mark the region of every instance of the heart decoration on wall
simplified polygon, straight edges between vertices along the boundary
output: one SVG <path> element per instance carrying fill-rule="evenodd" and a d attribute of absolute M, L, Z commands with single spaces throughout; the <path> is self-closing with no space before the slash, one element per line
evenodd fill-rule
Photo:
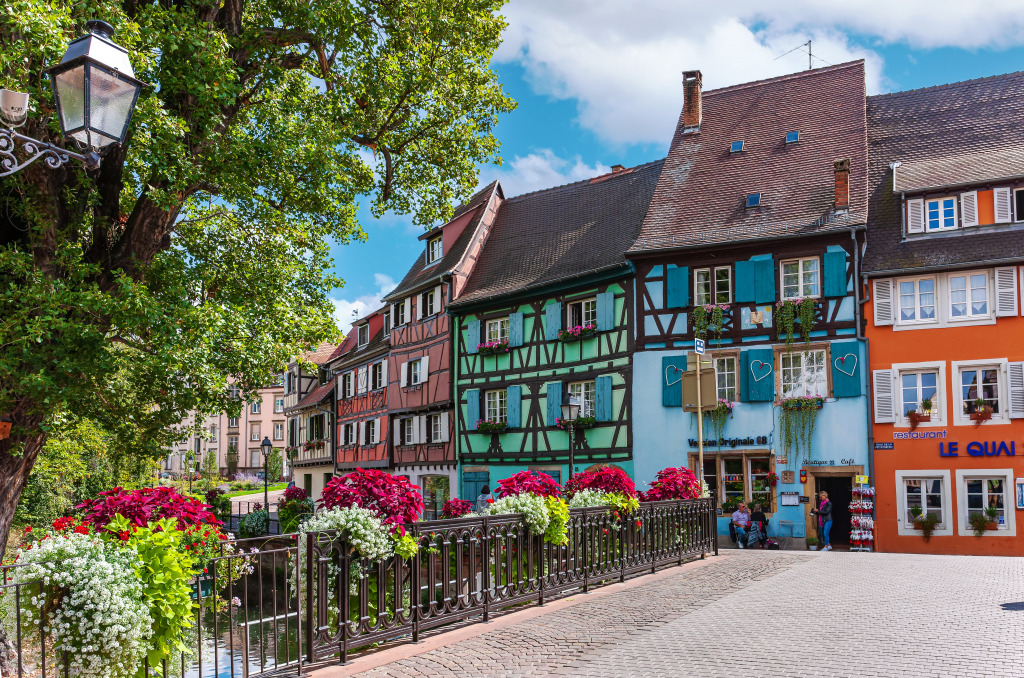
<path fill-rule="evenodd" d="M 772 372 L 772 364 L 759 360 L 754 360 L 750 362 L 749 368 L 755 383 L 760 381 L 769 376 Z"/>
<path fill-rule="evenodd" d="M 679 368 L 672 365 L 667 365 L 665 371 L 665 386 L 671 386 L 677 384 L 681 382 L 683 378 L 683 370 Z M 679 378 L 674 381 L 670 381 L 669 370 L 672 370 L 679 373 Z"/>
<path fill-rule="evenodd" d="M 846 355 L 839 357 L 834 360 L 834 365 L 838 371 L 848 376 L 852 377 L 856 371 L 857 363 L 857 355 L 850 353 L 846 354 Z M 845 368 L 847 361 L 846 360 L 852 358 L 852 367 L 850 367 L 848 372 Z"/>

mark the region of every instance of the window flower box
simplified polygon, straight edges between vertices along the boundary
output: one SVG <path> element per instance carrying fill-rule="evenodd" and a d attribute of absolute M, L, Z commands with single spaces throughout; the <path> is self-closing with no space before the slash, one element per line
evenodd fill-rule
<path fill-rule="evenodd" d="M 482 433 L 502 433 L 506 431 L 508 427 L 507 422 L 503 421 L 494 421 L 481 419 L 477 421 L 477 432 Z"/>
<path fill-rule="evenodd" d="M 508 340 L 501 340 L 497 341 L 488 341 L 478 344 L 477 349 L 479 354 L 484 355 L 495 355 L 510 352 L 510 345 Z"/>
<path fill-rule="evenodd" d="M 818 409 L 822 409 L 824 402 L 824 398 L 817 396 L 798 396 L 796 397 L 783 398 L 780 402 L 780 406 L 784 409 L 791 410 Z"/>
<path fill-rule="evenodd" d="M 914 430 L 918 427 L 920 423 L 932 421 L 930 413 L 922 413 L 915 410 L 907 412 L 907 416 L 910 426 L 910 430 Z"/>
<path fill-rule="evenodd" d="M 596 424 L 596 417 L 590 416 L 585 416 L 583 417 L 579 417 L 573 422 L 575 430 L 585 429 L 594 427 Z M 569 426 L 569 422 L 560 417 L 556 419 L 555 427 L 561 430 L 568 430 Z"/>
<path fill-rule="evenodd" d="M 558 336 L 558 340 L 564 342 L 573 342 L 595 336 L 597 331 L 595 324 L 582 325 L 572 326 L 564 330 L 560 330 Z"/>
<path fill-rule="evenodd" d="M 983 422 L 991 419 L 993 414 L 993 408 L 987 404 L 984 400 L 979 398 L 969 403 L 965 403 L 964 409 L 971 421 L 974 421 L 976 426 L 980 426 Z"/>

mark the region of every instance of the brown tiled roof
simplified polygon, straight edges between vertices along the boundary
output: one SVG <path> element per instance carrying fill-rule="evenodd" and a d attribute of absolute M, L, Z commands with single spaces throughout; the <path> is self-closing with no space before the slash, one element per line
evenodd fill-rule
<path fill-rule="evenodd" d="M 299 401 L 293 408 L 289 408 L 290 412 L 300 408 L 309 407 L 317 404 L 324 400 L 331 392 L 334 387 L 334 380 L 332 379 L 327 383 L 316 388 Z"/>
<path fill-rule="evenodd" d="M 891 162 L 901 163 L 896 170 L 896 190 L 912 191 L 926 188 L 990 182 L 1024 175 L 1024 71 L 928 88 L 868 97 L 870 221 L 863 269 L 867 272 L 879 273 L 913 269 L 966 265 L 987 262 L 1024 259 L 1024 232 L 1015 226 L 981 227 L 903 240 L 899 194 L 894 192 Z"/>
<path fill-rule="evenodd" d="M 661 160 L 600 177 L 503 200 L 493 229 L 464 291 L 455 307 L 498 296 L 525 291 L 570 278 L 620 267 L 627 270 L 624 253 L 636 237 L 648 208 L 663 162 Z"/>
<path fill-rule="evenodd" d="M 699 133 L 684 133 L 681 116 L 651 207 L 631 253 L 775 237 L 791 237 L 848 228 L 867 221 L 867 166 L 864 61 L 857 61 L 702 93 L 703 118 Z M 849 214 L 834 216 L 834 160 L 851 159 Z M 744 201 L 749 193 L 761 193 L 761 207 L 747 209 Z M 799 142 L 785 144 L 787 132 L 799 131 Z M 744 151 L 729 153 L 732 141 L 744 141 Z"/>
<path fill-rule="evenodd" d="M 390 345 L 389 338 L 385 338 L 382 327 L 374 337 L 370 338 L 369 342 L 364 347 L 359 347 L 354 345 L 352 349 L 342 356 L 336 356 L 341 360 L 335 365 L 335 369 L 343 369 L 369 359 L 387 351 Z"/>
<path fill-rule="evenodd" d="M 315 349 L 301 355 L 302 359 L 315 364 L 319 365 L 326 364 L 340 345 L 330 341 L 325 341 Z"/>
<path fill-rule="evenodd" d="M 495 190 L 501 195 L 501 188 L 496 180 L 476 193 L 468 200 L 456 208 L 450 223 L 471 212 L 476 212 L 455 242 L 443 255 L 441 261 L 427 266 L 425 258 L 425 249 L 420 253 L 403 279 L 384 299 L 389 300 L 397 298 L 427 283 L 435 281 L 443 275 L 451 272 L 462 258 L 485 211 L 486 206 Z M 440 231 L 438 227 L 430 232 Z"/>

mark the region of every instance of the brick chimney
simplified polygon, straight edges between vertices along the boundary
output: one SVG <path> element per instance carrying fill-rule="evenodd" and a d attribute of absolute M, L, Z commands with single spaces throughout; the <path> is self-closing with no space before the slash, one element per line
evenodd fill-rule
<path fill-rule="evenodd" d="M 702 75 L 700 70 L 683 72 L 684 97 L 683 114 L 683 122 L 684 130 L 699 130 L 702 118 Z"/>
<path fill-rule="evenodd" d="M 834 193 L 835 203 L 834 210 L 837 212 L 849 211 L 849 187 L 850 159 L 834 160 Z"/>

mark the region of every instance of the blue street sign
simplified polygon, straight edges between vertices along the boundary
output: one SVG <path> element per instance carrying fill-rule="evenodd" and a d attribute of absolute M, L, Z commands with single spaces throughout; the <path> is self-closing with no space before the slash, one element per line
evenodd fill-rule
<path fill-rule="evenodd" d="M 704 355 L 705 351 L 705 340 L 696 337 L 694 344 L 694 348 L 695 352 L 699 355 Z"/>

